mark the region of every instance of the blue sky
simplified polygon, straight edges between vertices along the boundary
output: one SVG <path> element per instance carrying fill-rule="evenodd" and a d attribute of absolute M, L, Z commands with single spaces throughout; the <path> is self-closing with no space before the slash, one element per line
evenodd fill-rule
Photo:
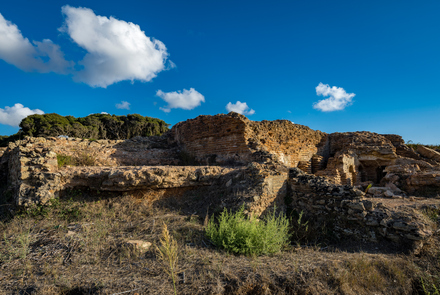
<path fill-rule="evenodd" d="M 439 98 L 440 58 L 440 1 L 151 1 L 71 1 L 55 0 L 35 1 L 14 0 L 0 4 L 0 135 L 14 134 L 19 128 L 13 126 L 21 117 L 31 113 L 55 113 L 80 117 L 102 112 L 120 115 L 133 113 L 160 118 L 171 124 L 204 114 L 226 113 L 230 110 L 240 111 L 252 120 L 287 119 L 325 132 L 366 131 L 401 134 L 405 140 L 430 144 L 440 144 L 440 102 Z"/>

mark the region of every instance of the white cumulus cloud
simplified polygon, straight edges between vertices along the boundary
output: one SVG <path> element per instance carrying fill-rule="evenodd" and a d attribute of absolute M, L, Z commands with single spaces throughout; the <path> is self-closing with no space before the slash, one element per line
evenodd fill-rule
<path fill-rule="evenodd" d="M 45 113 L 41 110 L 37 109 L 32 110 L 27 107 L 25 107 L 21 104 L 20 103 L 16 103 L 13 107 L 6 106 L 4 109 L 0 108 L 0 124 L 10 125 L 15 127 L 19 125 L 22 119 L 23 119 L 30 115 L 37 114 L 43 114 Z"/>
<path fill-rule="evenodd" d="M 125 109 L 129 110 L 130 109 L 130 105 L 131 105 L 129 102 L 125 101 L 121 101 L 121 103 L 118 103 L 115 105 L 117 109 Z"/>
<path fill-rule="evenodd" d="M 327 84 L 320 83 L 316 88 L 316 94 L 325 97 L 329 96 L 329 98 L 321 100 L 313 104 L 313 108 L 325 112 L 330 112 L 334 111 L 341 110 L 348 106 L 352 103 L 352 98 L 356 95 L 353 93 L 348 93 L 341 87 L 337 87 L 335 86 L 331 87 Z"/>
<path fill-rule="evenodd" d="M 55 44 L 49 39 L 45 39 L 41 42 L 36 41 L 30 42 L 28 38 L 24 38 L 17 26 L 11 22 L 7 20 L 0 13 L 0 58 L 24 71 L 34 71 L 43 73 L 54 72 L 61 74 L 67 74 L 73 63 L 65 60 L 64 55 L 59 46 Z"/>
<path fill-rule="evenodd" d="M 84 49 L 86 53 L 83 59 L 76 62 L 65 60 L 64 55 L 59 46 L 48 39 L 41 41 L 31 41 L 23 35 L 15 24 L 7 20 L 0 13 L 0 58 L 24 71 L 34 71 L 44 73 L 53 72 L 61 74 L 72 74 L 74 81 L 83 82 L 93 87 L 106 87 L 114 83 L 125 80 L 146 82 L 156 77 L 159 72 L 177 67 L 174 63 L 168 59 L 167 47 L 160 41 L 149 37 L 140 29 L 139 25 L 114 18 L 96 15 L 91 9 L 80 7 L 76 8 L 66 5 L 61 8 L 65 19 L 63 26 L 59 30 L 68 34 L 73 42 Z"/>
<path fill-rule="evenodd" d="M 155 94 L 169 104 L 164 107 L 160 107 L 161 110 L 165 112 L 170 112 L 174 108 L 179 108 L 187 110 L 191 110 L 201 105 L 202 102 L 206 102 L 204 96 L 193 88 L 190 88 L 190 90 L 177 91 L 171 92 L 164 92 L 160 90 Z"/>
<path fill-rule="evenodd" d="M 72 40 L 87 51 L 85 58 L 77 63 L 84 68 L 74 74 L 74 79 L 95 87 L 106 87 L 114 83 L 125 80 L 151 81 L 160 71 L 165 70 L 165 64 L 169 54 L 163 42 L 147 36 L 140 28 L 139 25 L 114 18 L 96 15 L 91 9 L 81 7 L 75 8 L 68 5 L 62 7 L 62 12 L 65 16 L 65 22 L 60 31 L 68 33 Z M 170 63 L 171 67 L 176 65 Z"/>
<path fill-rule="evenodd" d="M 245 115 L 252 115 L 256 112 L 252 109 L 250 109 L 246 102 L 242 102 L 238 101 L 234 104 L 233 105 L 230 101 L 226 106 L 226 108 L 228 112 L 232 112 L 231 111 Z"/>

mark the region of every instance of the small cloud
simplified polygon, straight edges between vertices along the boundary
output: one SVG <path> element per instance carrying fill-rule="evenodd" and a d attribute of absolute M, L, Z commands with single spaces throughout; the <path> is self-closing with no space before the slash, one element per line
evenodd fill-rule
<path fill-rule="evenodd" d="M 230 101 L 226 106 L 226 108 L 228 112 L 234 112 L 239 113 L 245 115 L 252 115 L 256 112 L 252 109 L 250 109 L 246 102 L 242 102 L 238 101 L 234 104 L 233 105 Z"/>
<path fill-rule="evenodd" d="M 101 112 L 101 114 L 109 115 L 108 114 L 110 113 L 105 112 Z"/>
<path fill-rule="evenodd" d="M 130 109 L 130 105 L 132 105 L 126 101 L 121 101 L 121 103 L 118 103 L 115 105 L 117 109 L 125 109 L 129 110 Z"/>
<path fill-rule="evenodd" d="M 168 59 L 167 66 L 167 70 L 173 69 L 177 67 L 177 66 L 173 61 L 169 60 Z"/>
<path fill-rule="evenodd" d="M 161 110 L 168 113 L 174 108 L 179 108 L 187 110 L 191 110 L 201 105 L 202 102 L 206 102 L 204 96 L 193 88 L 191 88 L 188 90 L 169 92 L 166 93 L 160 90 L 155 94 L 169 104 L 164 107 L 160 107 Z"/>
<path fill-rule="evenodd" d="M 36 114 L 43 114 L 45 113 L 41 110 L 37 109 L 32 110 L 26 107 L 19 103 L 16 103 L 14 106 L 10 107 L 7 106 L 3 109 L 0 108 L 0 124 L 10 125 L 15 127 L 19 126 L 20 122 L 25 118 L 28 116 Z"/>
<path fill-rule="evenodd" d="M 348 93 L 341 87 L 337 87 L 335 86 L 331 87 L 327 84 L 320 83 L 316 88 L 317 95 L 321 95 L 325 97 L 329 96 L 329 98 L 321 100 L 318 102 L 314 103 L 313 108 L 325 112 L 330 112 L 334 111 L 341 110 L 348 106 L 352 104 L 352 98 L 356 95 L 353 93 Z"/>
<path fill-rule="evenodd" d="M 64 58 L 64 53 L 61 51 L 59 46 L 55 44 L 49 39 L 45 39 L 41 42 L 36 41 L 30 42 L 28 38 L 23 37 L 22 33 L 15 24 L 7 20 L 0 13 L 0 58 L 9 63 L 24 71 L 45 73 L 54 72 L 60 74 L 67 74 L 73 66 L 73 62 L 66 61 Z"/>
<path fill-rule="evenodd" d="M 289 113 L 291 113 L 291 111 L 289 110 L 286 111 Z"/>

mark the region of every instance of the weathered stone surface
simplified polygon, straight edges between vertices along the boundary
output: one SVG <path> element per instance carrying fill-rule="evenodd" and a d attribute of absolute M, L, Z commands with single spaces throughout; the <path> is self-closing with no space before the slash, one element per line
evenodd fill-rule
<path fill-rule="evenodd" d="M 413 188 L 419 188 L 424 186 L 427 187 L 440 187 L 440 171 L 427 171 L 425 172 L 421 172 L 410 175 L 407 179 L 407 185 Z"/>
<path fill-rule="evenodd" d="M 292 199 L 291 208 L 302 211 L 316 222 L 319 226 L 333 224 L 333 229 L 337 234 L 372 241 L 378 241 L 378 237 L 382 237 L 397 243 L 407 243 L 416 246 L 412 241 L 422 241 L 432 235 L 432 229 L 435 225 L 419 212 L 409 207 L 398 207 L 394 208 L 359 197 L 351 186 L 340 186 L 329 182 L 323 178 L 312 175 L 308 175 L 296 168 L 291 168 L 289 172 L 290 199 Z M 386 191 L 386 188 L 370 188 L 379 192 Z M 325 210 L 321 208 L 313 204 L 325 204 Z"/>
<path fill-rule="evenodd" d="M 233 168 L 229 168 L 214 166 L 152 166 L 133 167 L 122 166 L 113 168 L 87 167 L 74 167 L 60 171 L 61 181 L 60 188 L 85 187 L 105 191 L 129 191 L 141 189 L 153 189 L 166 188 L 187 187 L 208 186 L 221 177 L 233 171 Z"/>
<path fill-rule="evenodd" d="M 388 188 L 386 187 L 372 187 L 370 188 L 369 188 L 367 193 L 371 195 L 375 195 L 378 196 L 384 194 L 387 190 L 388 192 Z"/>
<path fill-rule="evenodd" d="M 235 162 L 244 164 L 255 161 L 259 162 L 276 161 L 288 167 L 296 167 L 300 161 L 309 162 L 314 154 L 320 153 L 325 142 L 326 133 L 313 130 L 305 126 L 299 125 L 286 120 L 267 121 L 257 122 L 251 121 L 244 116 L 236 113 L 231 113 L 226 115 L 202 116 L 176 124 L 171 131 L 172 135 L 177 143 L 185 150 L 196 157 L 201 163 L 211 163 L 226 164 Z"/>
<path fill-rule="evenodd" d="M 389 140 L 393 145 L 396 149 L 396 151 L 397 155 L 402 157 L 415 159 L 418 160 L 422 160 L 422 159 L 419 154 L 416 153 L 412 148 L 407 146 L 401 136 L 392 134 L 382 134 L 382 136 Z"/>
<path fill-rule="evenodd" d="M 417 152 L 418 152 L 423 156 L 429 159 L 436 160 L 434 161 L 440 162 L 440 153 L 434 150 L 429 148 L 422 145 L 419 145 L 417 148 Z"/>
<path fill-rule="evenodd" d="M 127 242 L 126 240 L 126 245 L 133 250 L 137 250 L 141 252 L 143 252 L 148 251 L 152 244 L 151 242 L 140 240 L 128 240 Z"/>

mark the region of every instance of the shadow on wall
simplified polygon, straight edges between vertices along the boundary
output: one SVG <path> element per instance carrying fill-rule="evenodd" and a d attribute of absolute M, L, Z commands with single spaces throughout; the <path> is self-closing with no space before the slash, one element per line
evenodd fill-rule
<path fill-rule="evenodd" d="M 370 181 L 374 183 L 375 185 L 379 185 L 381 181 L 386 174 L 385 169 L 387 165 L 384 164 L 374 160 L 368 160 L 364 161 L 360 161 L 360 163 L 358 167 L 358 173 L 360 181 L 361 182 L 365 182 Z M 354 180 L 357 178 L 354 175 Z M 356 181 L 352 181 L 354 182 L 352 183 L 356 183 Z M 352 167 L 349 168 L 352 169 Z M 352 172 L 351 169 L 350 172 Z"/>

